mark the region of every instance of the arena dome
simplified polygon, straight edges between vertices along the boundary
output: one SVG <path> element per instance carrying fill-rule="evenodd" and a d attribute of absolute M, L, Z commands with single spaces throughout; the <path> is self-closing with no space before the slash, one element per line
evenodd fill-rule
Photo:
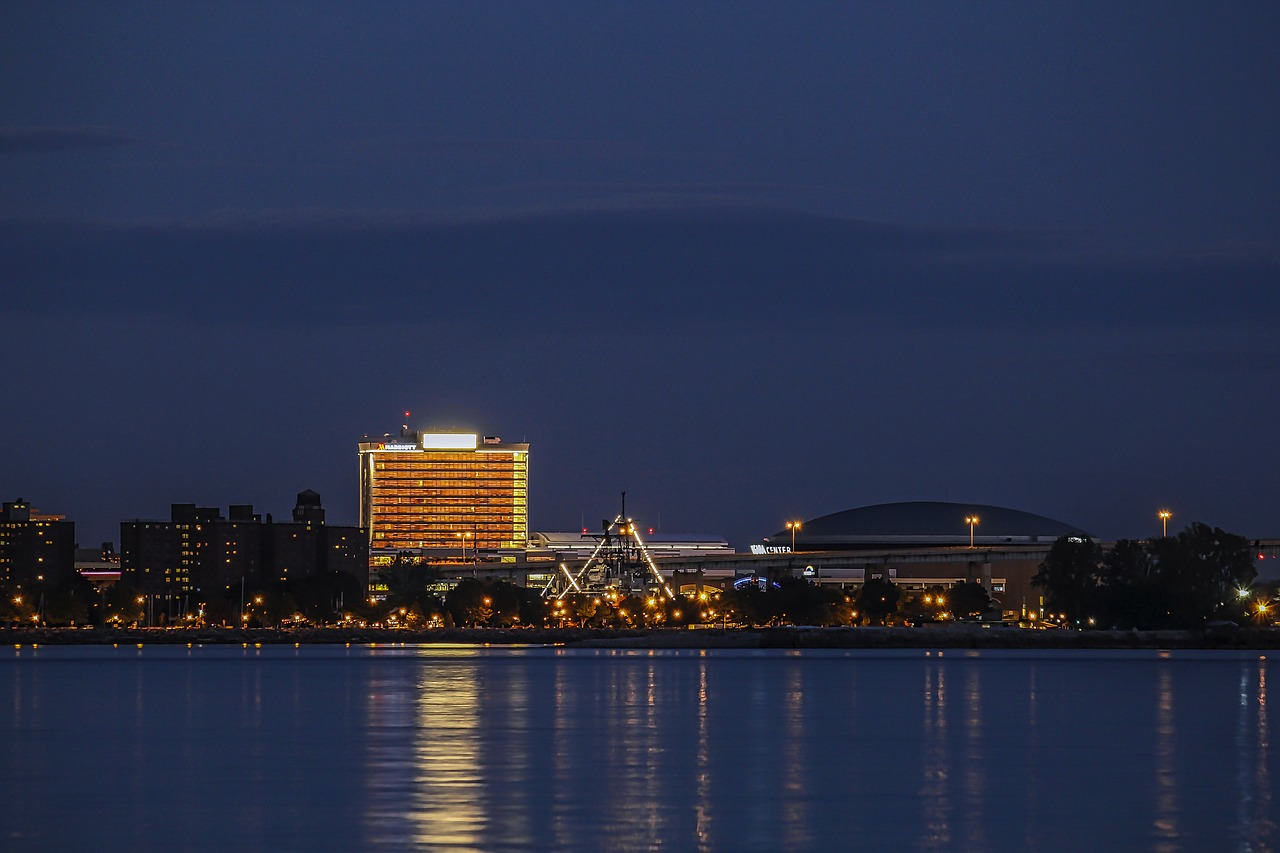
<path fill-rule="evenodd" d="M 920 501 L 882 504 L 856 508 L 802 521 L 794 539 L 796 551 L 846 550 L 916 546 L 970 545 L 971 528 L 967 520 L 976 516 L 978 520 L 972 527 L 972 540 L 975 545 L 1040 544 L 1053 541 L 1064 535 L 1089 536 L 1077 526 L 1020 510 L 982 504 Z M 768 550 L 792 545 L 792 531 L 783 529 L 764 540 Z"/>

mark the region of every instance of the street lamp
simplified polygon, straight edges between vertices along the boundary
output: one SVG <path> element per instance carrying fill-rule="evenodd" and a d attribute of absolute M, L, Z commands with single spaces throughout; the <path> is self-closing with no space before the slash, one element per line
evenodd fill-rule
<path fill-rule="evenodd" d="M 796 520 L 794 521 L 787 521 L 785 526 L 791 532 L 791 552 L 795 554 L 795 541 L 796 531 L 800 529 L 802 525 L 801 521 Z"/>
<path fill-rule="evenodd" d="M 1164 509 L 1160 509 L 1157 514 L 1162 524 L 1162 537 L 1167 538 L 1167 528 L 1168 520 L 1172 515 L 1171 511 Z"/>
<path fill-rule="evenodd" d="M 976 515 L 973 515 L 965 517 L 965 523 L 970 527 L 970 547 L 974 548 L 974 529 L 980 522 L 980 518 Z"/>
<path fill-rule="evenodd" d="M 467 547 L 467 540 L 472 537 L 473 534 L 468 532 L 459 532 L 455 534 L 461 541 L 461 562 L 465 563 Z"/>

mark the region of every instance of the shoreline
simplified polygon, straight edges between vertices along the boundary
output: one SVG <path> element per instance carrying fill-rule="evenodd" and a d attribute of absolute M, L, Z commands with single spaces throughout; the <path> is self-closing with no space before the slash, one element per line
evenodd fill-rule
<path fill-rule="evenodd" d="M 320 628 L 288 630 L 266 629 L 100 629 L 12 628 L 0 630 L 0 641 L 16 646 L 37 645 L 189 644 L 194 645 L 312 645 L 316 644 L 403 645 L 556 645 L 574 648 L 662 649 L 982 649 L 1184 649 L 1257 650 L 1280 649 L 1280 628 L 1259 628 L 1144 631 L 1095 630 L 1087 631 L 1022 629 L 1013 627 L 951 624 L 947 626 L 826 628 L 796 627 L 708 629 L 639 629 L 627 630 L 558 628 L 536 629 L 470 628 L 409 630 L 398 629 Z"/>

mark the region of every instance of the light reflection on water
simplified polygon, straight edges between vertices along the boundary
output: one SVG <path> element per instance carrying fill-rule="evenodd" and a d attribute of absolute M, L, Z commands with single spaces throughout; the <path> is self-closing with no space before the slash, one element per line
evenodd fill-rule
<path fill-rule="evenodd" d="M 14 648 L 0 656 L 0 772 L 0 848 L 7 850 L 118 848 L 513 851 L 520 850 L 1042 850 L 1277 850 L 1267 684 L 1270 662 L 1255 653 L 1185 653 L 649 651 L 404 647 L 147 648 Z M 76 821 L 62 818 L 68 802 L 76 804 Z"/>
<path fill-rule="evenodd" d="M 949 848 L 951 841 L 951 806 L 949 798 L 948 771 L 950 764 L 947 753 L 946 722 L 946 672 L 943 666 L 926 661 L 923 671 L 924 678 L 923 701 L 923 724 L 921 742 L 923 758 L 922 788 L 920 794 L 923 815 L 920 824 L 919 848 L 925 850 L 944 850 Z"/>
<path fill-rule="evenodd" d="M 1155 849 L 1159 853 L 1174 853 L 1180 849 L 1178 822 L 1178 791 L 1175 754 L 1174 698 L 1170 668 L 1166 660 L 1162 660 L 1158 669 L 1158 683 L 1156 701 L 1156 719 L 1155 776 L 1156 808 L 1153 823 L 1153 834 L 1156 840 Z"/>

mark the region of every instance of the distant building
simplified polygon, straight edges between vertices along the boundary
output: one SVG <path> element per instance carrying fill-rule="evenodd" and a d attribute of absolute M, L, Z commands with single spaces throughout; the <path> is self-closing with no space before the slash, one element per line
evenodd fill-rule
<path fill-rule="evenodd" d="M 918 501 L 881 504 L 850 509 L 801 522 L 794 531 L 782 530 L 751 546 L 752 554 L 790 553 L 793 539 L 796 552 L 832 551 L 939 546 L 993 546 L 1050 544 L 1062 535 L 1089 535 L 1074 525 L 1020 510 L 982 504 Z"/>
<path fill-rule="evenodd" d="M 494 558 L 521 556 L 528 545 L 528 502 L 529 444 L 501 442 L 500 438 L 466 433 L 417 432 L 405 428 L 398 437 L 364 438 L 358 445 L 360 468 L 360 523 L 368 532 L 372 555 L 389 560 L 396 553 L 410 551 L 429 560 L 475 561 L 479 555 Z"/>
<path fill-rule="evenodd" d="M 676 557 L 692 557 L 716 554 L 734 554 L 735 550 L 723 537 L 700 534 L 667 534 L 650 532 L 641 537 L 647 550 L 655 560 Z M 583 532 L 535 532 L 530 536 L 529 559 L 535 560 L 541 557 L 558 561 L 584 560 L 589 558 L 599 543 L 599 537 Z"/>
<path fill-rule="evenodd" d="M 194 594 L 206 594 L 245 583 L 254 585 L 339 571 L 354 575 L 363 586 L 368 581 L 364 531 L 358 528 L 326 525 L 319 494 L 309 490 L 299 493 L 291 522 L 274 522 L 269 513 L 264 520 L 250 505 L 231 505 L 225 518 L 218 509 L 186 504 L 174 504 L 168 521 L 133 520 L 121 523 L 121 579 L 148 595 L 161 595 L 174 602 Z"/>
<path fill-rule="evenodd" d="M 65 516 L 40 513 L 20 498 L 12 502 L 4 502 L 0 510 L 0 582 L 8 585 L 59 588 L 71 584 L 75 571 L 75 531 L 74 522 L 66 520 Z"/>
<path fill-rule="evenodd" d="M 865 578 L 881 577 L 902 585 L 925 587 L 971 581 L 983 584 L 1008 610 L 1025 606 L 1037 606 L 1043 591 L 1032 587 L 1031 580 L 1055 540 L 1062 536 L 1089 536 L 1075 525 L 1020 510 L 983 504 L 919 501 L 864 506 L 802 521 L 796 528 L 782 530 L 750 546 L 752 554 L 761 557 L 793 557 L 806 567 L 805 575 L 822 584 L 861 584 Z"/>
<path fill-rule="evenodd" d="M 292 515 L 292 523 L 267 523 L 270 535 L 266 538 L 264 564 L 274 579 L 280 581 L 307 576 L 326 571 L 341 571 L 357 577 L 364 583 L 367 579 L 368 563 L 366 531 L 358 527 L 327 525 L 320 495 L 311 489 L 299 493 Z"/>

